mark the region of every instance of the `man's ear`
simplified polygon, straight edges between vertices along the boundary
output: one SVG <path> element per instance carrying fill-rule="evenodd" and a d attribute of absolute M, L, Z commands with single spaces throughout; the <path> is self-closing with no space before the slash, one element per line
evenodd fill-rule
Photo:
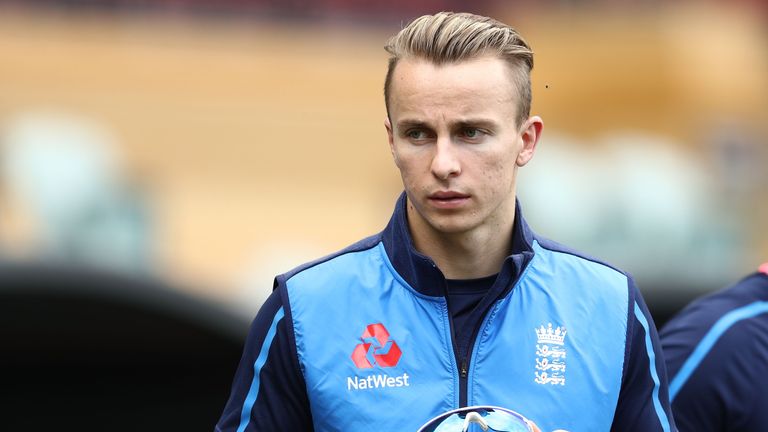
<path fill-rule="evenodd" d="M 522 143 L 522 147 L 517 157 L 516 162 L 517 166 L 521 167 L 527 164 L 532 159 L 543 129 L 543 120 L 538 116 L 531 116 L 526 121 L 521 129 L 520 135 L 520 139 Z"/>
<path fill-rule="evenodd" d="M 390 151 L 393 157 L 395 164 L 398 165 L 398 162 L 394 146 L 393 135 L 393 131 L 392 127 L 391 122 L 388 116 L 384 119 L 384 125 L 386 129 L 388 138 L 389 148 L 390 146 Z"/>

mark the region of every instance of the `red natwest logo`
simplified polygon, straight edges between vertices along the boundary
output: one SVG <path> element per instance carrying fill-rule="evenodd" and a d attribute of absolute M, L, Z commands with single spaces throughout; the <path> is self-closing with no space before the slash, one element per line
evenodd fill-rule
<path fill-rule="evenodd" d="M 354 363 L 358 368 L 362 369 L 371 368 L 375 365 L 382 367 L 393 367 L 397 365 L 402 353 L 395 341 L 389 339 L 389 333 L 382 323 L 368 325 L 363 333 L 361 337 L 362 343 L 356 345 L 351 356 Z"/>

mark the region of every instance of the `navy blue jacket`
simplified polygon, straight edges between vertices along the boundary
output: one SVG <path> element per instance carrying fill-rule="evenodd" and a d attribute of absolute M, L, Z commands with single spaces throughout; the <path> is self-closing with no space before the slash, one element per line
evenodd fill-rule
<path fill-rule="evenodd" d="M 692 303 L 666 324 L 661 333 L 662 343 L 670 376 L 670 395 L 676 421 L 681 431 L 768 431 L 768 273 L 756 272 L 728 288 L 703 297 Z"/>
<path fill-rule="evenodd" d="M 466 405 L 496 405 L 513 409 L 532 419 L 545 431 L 676 431 L 669 408 L 666 375 L 655 328 L 640 294 L 631 278 L 618 270 L 533 235 L 517 208 L 512 250 L 492 287 L 467 320 L 473 331 L 455 332 L 448 310 L 443 275 L 431 259 L 415 251 L 407 225 L 404 195 L 385 230 L 344 250 L 276 277 L 275 289 L 255 319 L 233 385 L 231 394 L 216 431 L 412 430 L 441 412 Z"/>

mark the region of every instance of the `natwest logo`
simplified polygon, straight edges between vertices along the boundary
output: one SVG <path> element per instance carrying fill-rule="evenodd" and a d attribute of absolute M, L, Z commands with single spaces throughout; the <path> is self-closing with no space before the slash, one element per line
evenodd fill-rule
<path fill-rule="evenodd" d="M 364 369 L 371 368 L 375 365 L 382 367 L 393 367 L 397 365 L 402 353 L 399 347 L 395 341 L 390 339 L 389 333 L 382 323 L 368 325 L 363 333 L 361 337 L 362 343 L 356 345 L 351 356 L 352 359 L 357 368 Z"/>

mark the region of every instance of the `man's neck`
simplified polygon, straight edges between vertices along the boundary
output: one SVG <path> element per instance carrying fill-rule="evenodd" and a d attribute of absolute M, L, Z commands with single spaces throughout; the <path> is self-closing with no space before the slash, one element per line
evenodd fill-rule
<path fill-rule="evenodd" d="M 493 275 L 499 272 L 505 259 L 511 251 L 512 233 L 514 221 L 514 209 L 509 222 L 495 226 L 483 226 L 470 231 L 455 233 L 446 233 L 437 231 L 423 220 L 410 219 L 409 224 L 415 248 L 421 253 L 431 258 L 442 272 L 447 279 L 470 279 Z"/>

